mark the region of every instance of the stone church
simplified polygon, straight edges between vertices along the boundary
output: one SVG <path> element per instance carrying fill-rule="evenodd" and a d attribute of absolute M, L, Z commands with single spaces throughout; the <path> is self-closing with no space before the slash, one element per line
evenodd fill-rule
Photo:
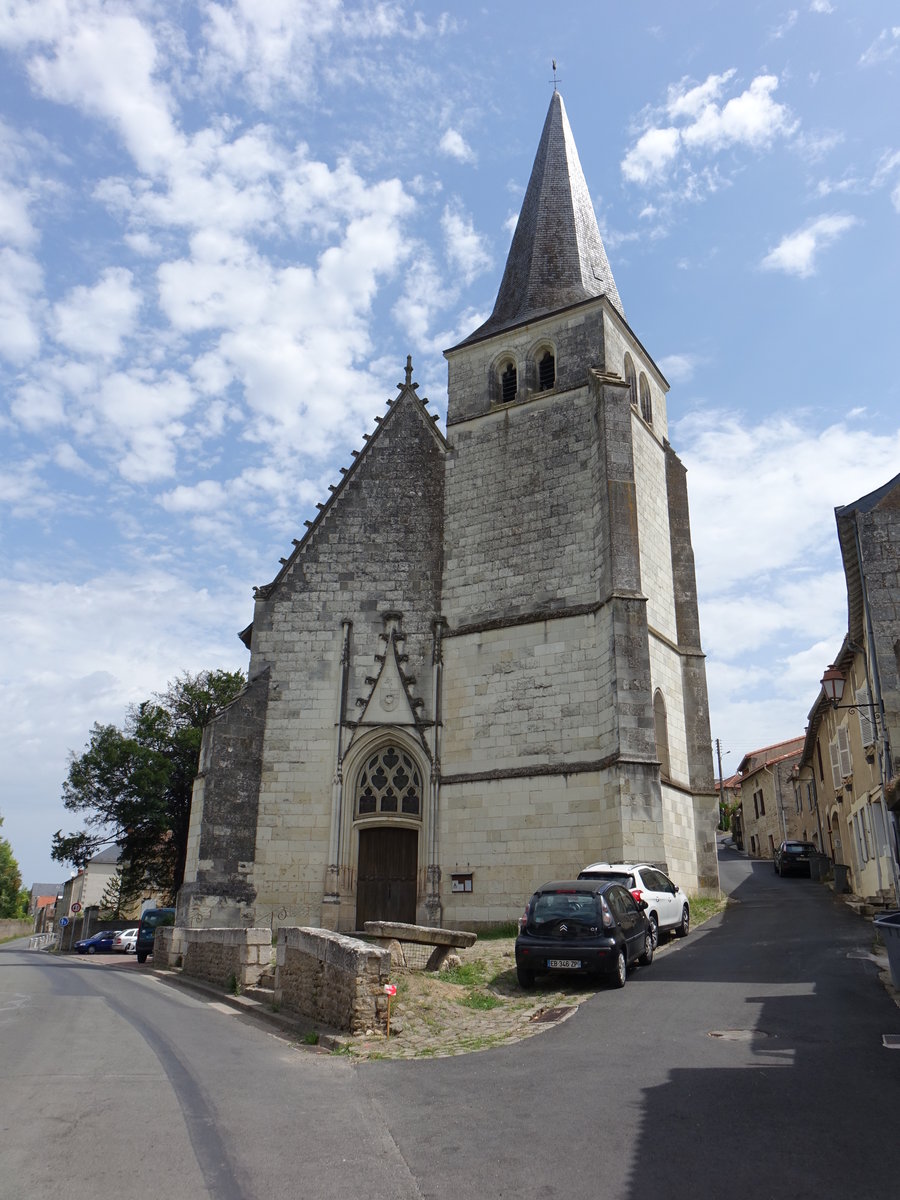
<path fill-rule="evenodd" d="M 471 928 L 516 918 L 536 884 L 573 876 L 591 860 L 642 861 L 663 865 L 687 891 L 705 893 L 718 888 L 711 741 L 684 468 L 667 440 L 666 380 L 625 319 L 561 97 L 554 91 L 495 306 L 489 319 L 450 351 L 446 435 L 418 396 L 409 359 L 395 398 L 271 582 L 256 589 L 253 622 L 241 635 L 250 652 L 248 688 L 206 730 L 194 794 L 186 879 L 179 897 L 179 925 L 306 924 L 350 932 L 372 918 Z"/>

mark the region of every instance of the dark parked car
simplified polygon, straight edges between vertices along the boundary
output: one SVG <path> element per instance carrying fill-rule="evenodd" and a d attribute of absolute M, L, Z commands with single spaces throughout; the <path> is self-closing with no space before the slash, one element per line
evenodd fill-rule
<path fill-rule="evenodd" d="M 815 846 L 812 842 L 796 841 L 785 841 L 774 851 L 774 871 L 781 876 L 790 873 L 799 873 L 810 875 L 811 870 L 810 860 L 818 853 Z"/>
<path fill-rule="evenodd" d="M 76 941 L 74 948 L 79 954 L 111 953 L 113 948 L 113 942 L 120 931 L 115 930 L 111 931 L 100 931 L 88 938 Z"/>
<path fill-rule="evenodd" d="M 148 956 L 152 956 L 156 929 L 161 926 L 174 925 L 175 921 L 175 908 L 170 908 L 146 909 L 141 916 L 136 939 L 136 954 L 137 962 L 141 964 L 145 963 Z"/>
<path fill-rule="evenodd" d="M 650 924 L 645 913 L 646 904 L 640 905 L 624 886 L 609 880 L 577 880 L 545 883 L 535 892 L 528 904 L 515 945 L 517 976 L 522 987 L 532 988 L 536 976 L 551 972 L 580 976 L 604 976 L 615 986 L 624 987 L 629 967 L 637 962 L 648 966 L 653 961 L 654 945 Z"/>

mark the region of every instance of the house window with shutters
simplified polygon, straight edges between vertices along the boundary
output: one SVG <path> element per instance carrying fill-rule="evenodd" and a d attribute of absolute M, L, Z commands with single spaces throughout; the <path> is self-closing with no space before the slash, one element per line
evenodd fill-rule
<path fill-rule="evenodd" d="M 852 775 L 852 759 L 847 728 L 843 725 L 838 728 L 836 739 L 829 743 L 833 784 L 835 791 L 841 790 L 844 780 Z"/>
<path fill-rule="evenodd" d="M 855 697 L 858 715 L 861 740 L 864 747 L 874 746 L 875 741 L 875 728 L 872 718 L 873 714 L 870 702 L 869 692 L 867 686 L 856 691 Z"/>

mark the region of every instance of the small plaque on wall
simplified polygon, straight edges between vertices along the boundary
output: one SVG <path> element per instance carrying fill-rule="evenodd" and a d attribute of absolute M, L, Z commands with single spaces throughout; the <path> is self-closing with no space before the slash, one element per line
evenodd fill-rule
<path fill-rule="evenodd" d="M 454 872 L 451 876 L 451 887 L 452 893 L 469 893 L 473 892 L 473 877 L 472 873 L 459 874 Z"/>

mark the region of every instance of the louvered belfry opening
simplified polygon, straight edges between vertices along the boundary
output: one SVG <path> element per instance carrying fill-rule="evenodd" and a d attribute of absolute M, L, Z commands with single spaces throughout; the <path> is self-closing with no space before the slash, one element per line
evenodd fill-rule
<path fill-rule="evenodd" d="M 509 363 L 501 374 L 501 400 L 505 403 L 511 402 L 515 400 L 517 393 L 517 371 L 514 364 Z"/>
<path fill-rule="evenodd" d="M 552 389 L 555 385 L 555 358 L 548 350 L 540 359 L 538 365 L 538 382 L 540 391 L 544 391 Z"/>

